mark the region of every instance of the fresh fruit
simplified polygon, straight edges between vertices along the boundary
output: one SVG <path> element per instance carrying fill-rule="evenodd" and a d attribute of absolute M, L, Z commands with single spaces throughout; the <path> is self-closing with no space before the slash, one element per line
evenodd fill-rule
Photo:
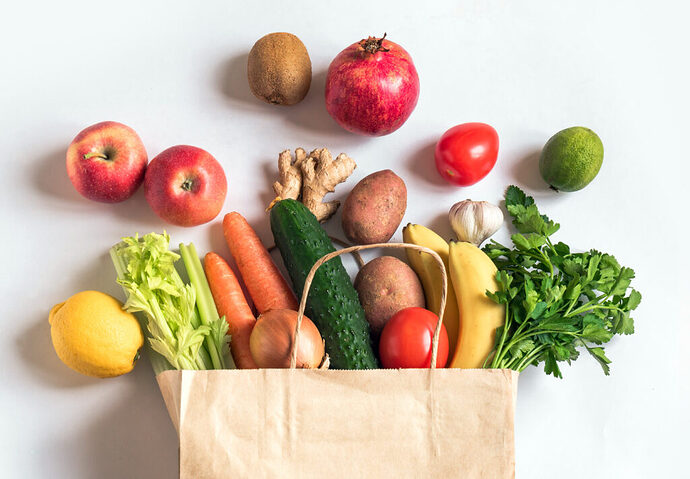
<path fill-rule="evenodd" d="M 449 367 L 460 368 L 480 368 L 490 361 L 489 357 L 494 347 L 496 329 L 502 326 L 505 320 L 505 308 L 503 304 L 497 304 L 487 296 L 487 292 L 495 293 L 498 288 L 496 278 L 497 268 L 489 257 L 475 245 L 465 242 L 451 242 L 449 246 L 449 260 L 451 280 L 459 307 L 459 334 L 455 353 L 451 360 Z"/>
<path fill-rule="evenodd" d="M 394 234 L 401 222 L 406 210 L 407 202 L 407 190 L 404 181 L 390 170 L 383 170 L 368 175 L 357 183 L 348 196 L 345 202 L 342 213 L 342 227 L 347 238 L 355 244 L 370 244 L 387 242 Z"/>
<path fill-rule="evenodd" d="M 425 307 L 425 302 L 423 289 L 416 274 L 407 264 L 395 257 L 389 256 L 381 256 L 364 265 L 357 275 L 354 284 L 365 312 L 366 318 L 370 325 L 372 334 L 377 338 L 388 320 L 397 312 L 408 307 Z"/>
<path fill-rule="evenodd" d="M 184 145 L 177 145 L 164 150 L 151 161 L 146 172 L 144 185 L 146 198 L 153 211 L 164 220 L 177 226 L 195 226 L 208 222 L 217 216 L 223 206 L 227 189 L 226 178 L 222 167 L 212 155 L 200 148 Z"/>
<path fill-rule="evenodd" d="M 255 43 L 248 56 L 247 71 L 249 85 L 252 92 L 256 97 L 268 103 L 280 105 L 292 105 L 301 101 L 306 95 L 310 87 L 312 75 L 311 61 L 306 48 L 299 38 L 292 34 L 283 32 L 276 32 L 264 36 Z"/>
<path fill-rule="evenodd" d="M 444 179 L 453 184 L 460 186 L 470 186 L 484 178 L 492 169 L 496 163 L 499 145 L 499 139 L 496 130 L 488 124 L 482 123 L 464 123 L 451 128 L 444 133 L 438 142 L 435 149 L 435 161 L 437 170 Z"/>
<path fill-rule="evenodd" d="M 351 45 L 338 54 L 330 64 L 327 75 L 325 95 L 327 111 L 344 129 L 355 133 L 371 136 L 380 136 L 389 134 L 401 127 L 415 108 L 419 95 L 419 80 L 417 72 L 410 56 L 401 46 L 385 39 L 385 35 L 381 38 L 371 37 Z"/>
<path fill-rule="evenodd" d="M 444 263 L 448 280 L 448 286 L 445 310 L 443 316 L 443 323 L 446 328 L 449 340 L 449 356 L 453 357 L 457 342 L 459 326 L 459 316 L 457 300 L 450 280 L 449 265 L 449 247 L 445 240 L 433 231 L 421 225 L 409 224 L 403 230 L 403 238 L 404 242 L 426 247 L 431 249 L 439 255 Z M 426 308 L 438 315 L 440 311 L 440 303 L 442 287 L 442 280 L 438 265 L 431 255 L 410 249 L 406 249 L 408 261 L 419 277 L 422 283 L 426 300 Z"/>
<path fill-rule="evenodd" d="M 259 315 L 250 337 L 250 348 L 252 357 L 259 368 L 289 368 L 298 315 L 297 311 L 285 309 L 274 309 Z M 303 316 L 301 321 L 297 346 L 296 368 L 315 369 L 321 365 L 325 356 L 324 343 L 316 326 L 308 317 Z"/>
<path fill-rule="evenodd" d="M 377 367 L 368 324 L 357 294 L 339 257 L 335 257 L 321 266 L 315 274 L 308 296 L 306 313 L 316 325 L 325 340 L 326 351 L 330 358 L 331 367 L 335 369 L 373 369 Z M 275 241 L 292 281 L 292 285 L 298 297 L 302 296 L 306 279 L 312 266 L 323 256 L 336 250 L 330 239 L 313 214 L 301 203 L 295 200 L 289 199 L 277 202 L 270 211 L 270 223 Z"/>
<path fill-rule="evenodd" d="M 120 202 L 132 196 L 143 182 L 148 158 L 144 145 L 134 130 L 123 124 L 111 121 L 105 121 L 93 125 L 81 131 L 70 144 L 66 156 L 66 166 L 68 175 L 76 190 L 83 196 L 91 200 L 108 203 Z"/>
<path fill-rule="evenodd" d="M 72 296 L 66 301 L 53 306 L 49 315 L 49 320 L 53 345 L 58 356 L 67 366 L 82 374 L 101 378 L 119 376 L 132 370 L 139 356 L 138 350 L 143 346 L 144 338 L 139 324 L 135 317 L 122 309 L 122 304 L 109 295 L 96 291 L 83 291 Z"/>
<path fill-rule="evenodd" d="M 555 190 L 570 192 L 580 190 L 589 184 L 597 176 L 603 161 L 604 151 L 602 141 L 595 132 L 585 127 L 571 127 L 558 132 L 549 139 L 545 145 L 540 156 L 539 167 L 542 178 Z"/>
<path fill-rule="evenodd" d="M 384 368 L 429 368 L 431 364 L 432 346 L 433 335 L 438 321 L 438 316 L 430 311 L 416 306 L 399 311 L 389 319 L 382 332 L 379 344 L 379 351 L 382 364 Z M 448 358 L 448 338 L 445 328 L 442 323 L 439 339 L 436 362 L 436 368 L 444 368 Z"/>

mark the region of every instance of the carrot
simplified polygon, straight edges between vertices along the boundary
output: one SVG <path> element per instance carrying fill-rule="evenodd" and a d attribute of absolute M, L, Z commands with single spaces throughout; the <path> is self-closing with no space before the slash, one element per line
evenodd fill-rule
<path fill-rule="evenodd" d="M 256 320 L 246 300 L 238 280 L 227 262 L 221 257 L 215 253 L 209 251 L 204 258 L 204 266 L 206 275 L 219 315 L 224 316 L 229 325 L 229 331 L 231 335 L 230 348 L 236 367 L 240 369 L 256 369 L 257 367 L 250 352 L 250 336 Z"/>
<path fill-rule="evenodd" d="M 224 234 L 232 255 L 237 265 L 243 281 L 259 314 L 275 309 L 283 309 L 298 310 L 298 304 L 297 299 L 290 287 L 279 271 L 268 252 L 255 232 L 244 218 L 238 212 L 232 212 L 225 215 L 223 222 Z"/>

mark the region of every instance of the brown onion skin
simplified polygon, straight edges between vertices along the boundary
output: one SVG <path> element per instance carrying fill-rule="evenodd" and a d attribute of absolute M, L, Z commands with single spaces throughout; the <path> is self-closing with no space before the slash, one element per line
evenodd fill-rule
<path fill-rule="evenodd" d="M 259 316 L 250 336 L 250 352 L 258 368 L 289 368 L 292 345 L 292 340 L 297 322 L 298 313 L 292 310 L 284 309 L 267 311 Z M 300 331 L 296 368 L 315 369 L 319 367 L 323 359 L 325 353 L 323 340 L 317 328 L 309 318 L 303 316 Z"/>

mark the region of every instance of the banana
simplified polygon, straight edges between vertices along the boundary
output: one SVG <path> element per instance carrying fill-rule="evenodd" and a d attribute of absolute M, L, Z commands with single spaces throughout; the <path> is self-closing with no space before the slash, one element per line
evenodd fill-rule
<path fill-rule="evenodd" d="M 446 300 L 446 305 L 443 317 L 443 322 L 447 332 L 449 341 L 449 358 L 452 358 L 455 352 L 458 336 L 459 323 L 458 318 L 458 306 L 455 294 L 451 285 L 449 270 L 449 251 L 447 242 L 433 231 L 423 226 L 415 224 L 408 224 L 403 230 L 403 241 L 409 243 L 430 248 L 438 254 L 444 262 L 448 276 L 448 290 Z M 438 315 L 440 309 L 441 287 L 441 274 L 437 264 L 431 255 L 408 249 L 406 253 L 410 264 L 421 280 L 425 295 L 427 309 Z"/>
<path fill-rule="evenodd" d="M 494 302 L 484 294 L 488 290 L 495 293 L 498 286 L 495 279 L 497 269 L 492 260 L 476 246 L 469 243 L 452 241 L 449 246 L 450 277 L 459 305 L 459 334 L 455 355 L 451 357 L 450 367 L 461 368 L 481 368 L 493 349 L 496 329 L 504 324 L 505 316 L 505 306 Z"/>

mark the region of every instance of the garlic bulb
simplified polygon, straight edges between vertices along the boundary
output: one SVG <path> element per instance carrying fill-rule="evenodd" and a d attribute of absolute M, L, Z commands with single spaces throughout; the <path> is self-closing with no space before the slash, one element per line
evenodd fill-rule
<path fill-rule="evenodd" d="M 470 242 L 478 246 L 497 231 L 501 226 L 504 220 L 503 214 L 500 208 L 497 206 L 485 201 L 473 201 L 468 199 L 454 204 L 449 211 L 449 219 L 452 227 L 460 241 Z"/>

